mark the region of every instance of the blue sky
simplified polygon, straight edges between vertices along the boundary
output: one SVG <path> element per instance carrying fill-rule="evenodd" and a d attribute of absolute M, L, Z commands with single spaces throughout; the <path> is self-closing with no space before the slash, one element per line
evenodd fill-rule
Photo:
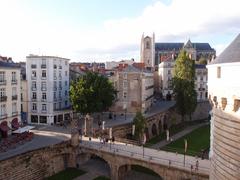
<path fill-rule="evenodd" d="M 5 56 L 12 56 L 15 61 L 24 61 L 27 54 L 52 55 L 56 55 L 72 59 L 72 61 L 105 61 L 127 59 L 135 58 L 138 62 L 139 58 L 140 43 L 142 32 L 146 35 L 150 35 L 155 32 L 156 42 L 186 42 L 189 38 L 194 42 L 209 42 L 212 47 L 216 49 L 218 54 L 226 47 L 240 31 L 240 2 L 237 0 L 138 0 L 123 0 L 119 1 L 107 0 L 5 0 L 1 0 L 0 5 L 1 9 L 0 14 L 0 20 L 1 24 L 0 33 L 0 55 Z"/>

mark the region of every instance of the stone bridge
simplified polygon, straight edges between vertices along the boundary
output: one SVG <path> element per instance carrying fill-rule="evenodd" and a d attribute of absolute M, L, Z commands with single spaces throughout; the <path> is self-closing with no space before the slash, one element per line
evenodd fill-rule
<path fill-rule="evenodd" d="M 88 160 L 92 155 L 97 156 L 106 161 L 110 168 L 111 172 L 111 180 L 119 180 L 124 179 L 125 174 L 131 169 L 131 165 L 139 165 L 146 168 L 150 169 L 160 176 L 164 180 L 193 179 L 197 179 L 202 180 L 209 179 L 209 171 L 210 165 L 209 160 L 202 160 L 198 159 L 199 164 L 196 170 L 196 160 L 194 157 L 186 156 L 185 165 L 184 164 L 184 159 L 183 155 L 162 151 L 155 150 L 139 146 L 122 144 L 102 144 L 97 141 L 82 141 L 79 146 L 78 150 L 76 152 L 76 163 L 82 163 Z"/>

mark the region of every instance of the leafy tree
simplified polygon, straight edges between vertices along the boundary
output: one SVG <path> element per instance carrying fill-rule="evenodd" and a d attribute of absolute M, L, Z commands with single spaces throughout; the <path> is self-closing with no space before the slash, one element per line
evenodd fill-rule
<path fill-rule="evenodd" d="M 84 75 L 72 83 L 70 87 L 70 99 L 73 106 L 73 109 L 78 112 L 85 114 L 89 114 L 97 112 L 101 112 L 106 110 L 112 105 L 116 95 L 116 91 L 113 86 L 111 82 L 105 77 L 101 75 L 96 73 L 89 72 Z"/>
<path fill-rule="evenodd" d="M 144 133 L 145 128 L 146 126 L 146 122 L 145 118 L 142 114 L 141 112 L 137 112 L 133 120 L 133 124 L 135 125 L 135 136 L 139 141 L 142 140 Z"/>
<path fill-rule="evenodd" d="M 207 61 L 205 57 L 204 59 L 203 55 L 199 60 L 198 64 L 207 65 Z"/>
<path fill-rule="evenodd" d="M 174 69 L 173 82 L 173 89 L 176 101 L 176 106 L 178 113 L 180 113 L 182 117 L 182 121 L 184 121 L 185 115 L 188 114 L 191 120 L 191 115 L 194 111 L 196 107 L 197 103 L 197 95 L 194 87 L 195 71 L 195 62 L 189 58 L 189 57 L 186 51 L 182 50 L 179 55 L 176 61 Z"/>

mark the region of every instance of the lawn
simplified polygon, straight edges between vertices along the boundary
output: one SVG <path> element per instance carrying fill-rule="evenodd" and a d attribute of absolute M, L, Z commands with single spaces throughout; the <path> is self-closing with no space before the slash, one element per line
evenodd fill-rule
<path fill-rule="evenodd" d="M 105 176 L 99 176 L 93 179 L 94 180 L 109 180 L 111 179 Z"/>
<path fill-rule="evenodd" d="M 54 175 L 47 178 L 47 180 L 71 180 L 86 173 L 85 171 L 74 168 L 67 168 L 67 169 L 60 172 Z"/>
<path fill-rule="evenodd" d="M 173 142 L 162 148 L 162 150 L 170 151 L 175 152 L 182 154 L 184 153 L 184 139 L 188 140 L 187 141 L 188 147 L 187 145 L 187 150 L 186 154 L 194 156 L 199 155 L 201 154 L 201 150 L 207 150 L 210 146 L 210 127 L 209 125 L 205 125 L 195 130 L 179 139 Z"/>

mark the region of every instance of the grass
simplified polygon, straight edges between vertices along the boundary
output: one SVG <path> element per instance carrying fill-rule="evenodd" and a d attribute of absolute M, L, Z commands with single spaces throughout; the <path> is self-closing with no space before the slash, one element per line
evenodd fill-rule
<path fill-rule="evenodd" d="M 74 168 L 68 168 L 54 175 L 47 178 L 47 180 L 71 180 L 86 173 L 85 171 Z"/>
<path fill-rule="evenodd" d="M 93 179 L 94 180 L 109 180 L 111 179 L 105 176 L 99 176 Z"/>
<path fill-rule="evenodd" d="M 147 168 L 137 165 L 131 165 L 131 170 L 135 171 L 140 172 L 154 176 L 159 177 L 159 175 L 153 171 Z"/>
<path fill-rule="evenodd" d="M 149 147 L 165 139 L 166 139 L 166 133 L 165 131 L 159 135 L 154 137 L 148 141 L 145 145 L 145 147 Z M 171 136 L 179 132 L 180 132 L 185 129 L 187 125 L 185 124 L 177 124 L 179 125 L 174 125 L 170 127 L 169 131 L 170 135 Z"/>
<path fill-rule="evenodd" d="M 210 125 L 205 125 L 195 130 L 179 139 L 169 144 L 162 148 L 162 150 L 177 152 L 181 154 L 184 154 L 184 139 L 186 139 L 188 145 L 186 154 L 188 155 L 195 156 L 200 154 L 201 152 L 201 150 L 205 150 L 209 148 L 210 146 Z"/>

